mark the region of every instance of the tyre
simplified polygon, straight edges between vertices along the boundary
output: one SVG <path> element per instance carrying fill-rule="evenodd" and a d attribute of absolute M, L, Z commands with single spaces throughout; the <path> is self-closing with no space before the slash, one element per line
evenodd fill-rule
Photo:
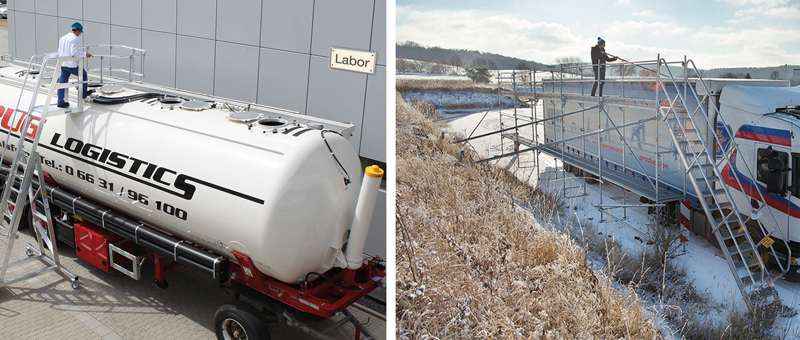
<path fill-rule="evenodd" d="M 270 337 L 268 325 L 265 319 L 257 309 L 248 303 L 240 300 L 235 300 L 231 302 L 223 305 L 216 311 L 215 318 L 215 329 L 218 340 L 269 340 Z"/>

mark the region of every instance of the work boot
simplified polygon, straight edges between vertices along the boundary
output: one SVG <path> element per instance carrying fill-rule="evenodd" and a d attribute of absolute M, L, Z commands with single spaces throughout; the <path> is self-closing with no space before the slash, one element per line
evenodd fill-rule
<path fill-rule="evenodd" d="M 71 105 L 67 102 L 63 103 L 65 104 L 57 105 L 57 107 L 62 108 L 70 107 L 68 106 Z"/>

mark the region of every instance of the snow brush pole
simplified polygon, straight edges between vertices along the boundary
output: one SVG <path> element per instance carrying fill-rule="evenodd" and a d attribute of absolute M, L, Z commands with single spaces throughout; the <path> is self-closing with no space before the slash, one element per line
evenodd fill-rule
<path fill-rule="evenodd" d="M 656 71 L 653 70 L 637 64 L 633 64 L 633 63 L 618 56 L 617 56 L 610 54 L 607 53 L 607 55 L 618 59 L 624 62 L 630 63 L 640 68 L 656 73 Z M 668 76 L 660 72 L 658 72 L 660 74 L 665 77 L 667 77 Z"/>

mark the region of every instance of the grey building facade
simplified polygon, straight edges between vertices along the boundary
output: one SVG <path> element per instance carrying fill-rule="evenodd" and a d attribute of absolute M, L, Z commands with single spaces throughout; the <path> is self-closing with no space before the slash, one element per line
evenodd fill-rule
<path fill-rule="evenodd" d="M 355 124 L 355 130 L 350 140 L 365 164 L 386 164 L 386 45 L 386 0 L 96 0 L 10 0 L 9 5 L 9 51 L 13 58 L 28 60 L 32 55 L 58 51 L 58 38 L 69 32 L 73 22 L 81 22 L 84 28 L 80 44 L 84 46 L 103 44 L 124 45 L 146 49 L 145 82 L 297 111 L 307 115 Z M 331 47 L 377 52 L 377 67 L 373 75 L 331 68 Z M 383 189 L 379 195 L 365 252 L 386 257 L 386 193 Z M 91 58 L 89 67 L 97 67 L 98 60 Z"/>

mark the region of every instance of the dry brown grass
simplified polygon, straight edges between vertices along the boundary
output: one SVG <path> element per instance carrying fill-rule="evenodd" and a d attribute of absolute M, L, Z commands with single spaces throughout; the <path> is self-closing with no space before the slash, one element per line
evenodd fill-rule
<path fill-rule="evenodd" d="M 416 91 L 449 91 L 472 90 L 482 92 L 492 92 L 492 86 L 477 84 L 470 80 L 438 79 L 396 79 L 396 90 L 401 92 Z"/>
<path fill-rule="evenodd" d="M 606 277 L 590 269 L 584 254 L 569 236 L 544 228 L 534 221 L 532 215 L 513 202 L 530 202 L 534 215 L 545 216 L 560 210 L 558 202 L 524 184 L 508 172 L 485 163 L 475 164 L 478 155 L 461 145 L 451 143 L 458 137 L 448 134 L 442 135 L 442 127 L 433 123 L 405 101 L 397 94 L 397 210 L 396 214 L 397 290 L 397 337 L 410 339 L 445 338 L 519 339 L 526 338 L 565 339 L 659 339 L 660 334 L 653 321 L 647 318 L 635 294 L 613 288 Z"/>

